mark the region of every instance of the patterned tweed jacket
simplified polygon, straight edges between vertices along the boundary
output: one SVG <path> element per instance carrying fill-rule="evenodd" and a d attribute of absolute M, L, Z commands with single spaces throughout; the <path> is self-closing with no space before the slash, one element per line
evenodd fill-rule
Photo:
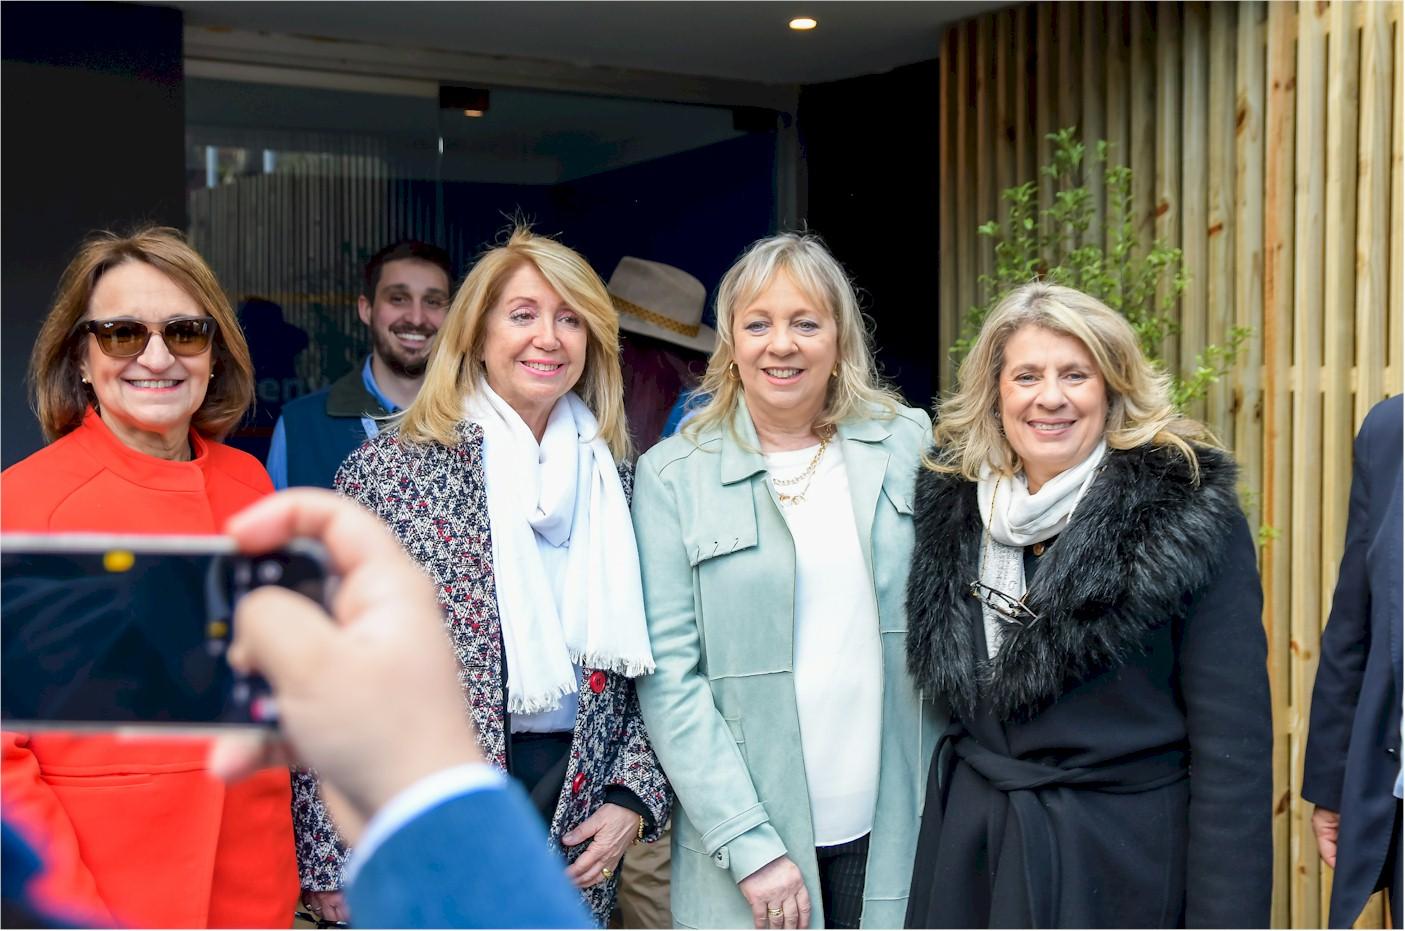
<path fill-rule="evenodd" d="M 460 668 L 460 681 L 486 757 L 506 769 L 506 668 L 496 596 L 482 451 L 483 433 L 477 423 L 460 424 L 461 442 L 456 446 L 402 443 L 391 430 L 371 439 L 348 457 L 336 476 L 336 488 L 380 516 L 436 585 Z M 582 822 L 602 804 L 607 787 L 620 786 L 633 792 L 651 811 L 655 828 L 644 840 L 653 841 L 671 812 L 673 795 L 646 735 L 632 680 L 611 672 L 582 668 L 577 713 L 564 783 L 550 827 L 550 844 L 559 849 L 559 838 Z M 295 779 L 294 808 L 298 856 L 303 888 L 320 891 L 341 888 L 341 873 L 347 853 L 317 793 L 315 775 L 300 772 Z M 616 899 L 617 878 L 583 891 L 588 908 L 603 926 Z M 627 495 L 632 491 L 632 470 L 626 465 L 620 468 Z M 586 847 L 582 845 L 564 851 L 567 862 L 573 861 Z"/>

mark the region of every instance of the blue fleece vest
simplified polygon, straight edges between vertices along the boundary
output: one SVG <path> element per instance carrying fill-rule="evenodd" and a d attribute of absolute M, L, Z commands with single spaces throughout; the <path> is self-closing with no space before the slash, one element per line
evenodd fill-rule
<path fill-rule="evenodd" d="M 287 440 L 287 474 L 289 487 L 312 486 L 332 488 L 336 472 L 346 457 L 367 439 L 362 416 L 383 417 L 389 413 L 364 386 L 361 367 L 358 366 L 328 387 L 297 399 L 284 406 L 282 414 Z"/>

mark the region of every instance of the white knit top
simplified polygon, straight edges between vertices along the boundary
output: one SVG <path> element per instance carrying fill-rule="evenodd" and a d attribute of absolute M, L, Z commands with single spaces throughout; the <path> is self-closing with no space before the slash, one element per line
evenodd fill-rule
<path fill-rule="evenodd" d="M 871 831 L 877 797 L 881 722 L 882 660 L 876 597 L 861 548 L 840 441 L 830 443 L 801 503 L 781 507 L 795 544 L 796 574 L 793 663 L 794 682 L 816 846 L 829 846 L 857 839 Z M 803 473 L 819 446 L 765 455 L 771 477 L 784 479 Z M 779 489 L 790 495 L 804 487 L 803 482 Z"/>

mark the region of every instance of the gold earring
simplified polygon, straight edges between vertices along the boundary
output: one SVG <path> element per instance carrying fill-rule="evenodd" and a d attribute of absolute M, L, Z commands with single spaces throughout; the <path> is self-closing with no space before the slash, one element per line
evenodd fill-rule
<path fill-rule="evenodd" d="M 727 373 L 728 377 L 733 380 L 739 380 L 739 369 L 735 361 L 728 366 Z"/>
<path fill-rule="evenodd" d="M 832 379 L 839 377 L 839 365 L 840 364 L 836 363 L 832 371 L 831 376 Z"/>

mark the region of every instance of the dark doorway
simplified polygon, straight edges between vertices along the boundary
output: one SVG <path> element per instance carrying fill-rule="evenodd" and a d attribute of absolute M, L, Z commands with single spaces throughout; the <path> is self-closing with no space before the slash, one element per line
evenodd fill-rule
<path fill-rule="evenodd" d="M 938 175 L 939 72 L 935 60 L 903 67 L 888 73 L 805 87 L 800 96 L 799 127 L 808 176 L 807 225 L 823 236 L 859 286 L 862 306 L 874 319 L 878 359 L 885 375 L 897 385 L 913 406 L 928 408 L 939 383 L 940 354 L 937 329 Z"/>

